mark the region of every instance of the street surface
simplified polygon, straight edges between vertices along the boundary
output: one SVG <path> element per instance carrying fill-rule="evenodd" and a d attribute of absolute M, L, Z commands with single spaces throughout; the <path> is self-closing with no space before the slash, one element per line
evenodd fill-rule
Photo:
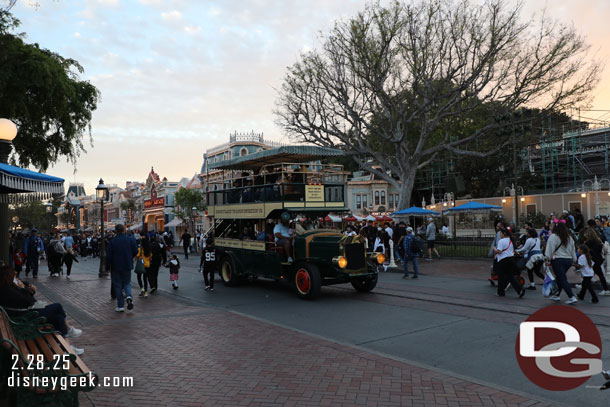
<path fill-rule="evenodd" d="M 100 376 L 134 376 L 134 388 L 99 388 L 80 397 L 82 406 L 160 405 L 177 406 L 503 406 L 608 406 L 610 393 L 582 387 L 566 392 L 551 392 L 538 388 L 522 374 L 516 361 L 514 347 L 519 323 L 536 310 L 550 304 L 538 291 L 528 291 L 522 301 L 510 290 L 505 298 L 496 297 L 486 280 L 489 275 L 489 261 L 436 260 L 420 262 L 420 280 L 401 280 L 401 273 L 382 273 L 377 288 L 370 294 L 357 293 L 350 285 L 324 287 L 320 299 L 306 302 L 297 298 L 291 288 L 262 280 L 236 287 L 224 287 L 218 276 L 214 292 L 205 292 L 201 273 L 196 272 L 200 258 L 191 255 L 188 261 L 180 255 L 182 265 L 178 290 L 171 289 L 167 269 L 161 268 L 159 292 L 146 298 L 136 298 L 134 312 L 114 313 L 116 303 L 110 299 L 110 280 L 97 278 L 99 259 L 83 259 L 73 268 L 72 279 L 49 278 L 44 264 L 37 282 L 43 300 L 61 302 L 69 315 L 85 333 L 73 343 L 86 349 L 82 359 Z M 610 335 L 610 297 L 602 297 L 599 305 L 581 302 L 576 306 L 591 317 L 598 326 L 604 345 L 608 346 Z M 600 385 L 602 377 L 591 378 L 587 385 Z M 606 370 L 610 365 L 607 350 L 603 359 Z M 137 283 L 133 277 L 134 292 L 137 296 Z"/>

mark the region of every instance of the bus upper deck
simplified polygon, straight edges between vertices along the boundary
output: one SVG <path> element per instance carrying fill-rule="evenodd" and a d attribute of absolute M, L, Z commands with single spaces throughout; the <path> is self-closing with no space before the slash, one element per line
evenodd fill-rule
<path fill-rule="evenodd" d="M 206 178 L 206 197 L 208 208 L 208 215 L 217 218 L 232 218 L 239 219 L 266 218 L 272 211 L 285 209 L 296 211 L 327 210 L 342 210 L 345 205 L 345 188 L 348 173 L 343 170 L 343 166 L 335 164 L 321 164 L 320 159 L 343 155 L 340 150 L 309 146 L 285 146 L 258 152 L 248 156 L 239 157 L 210 165 L 210 169 L 213 173 L 208 172 Z"/>

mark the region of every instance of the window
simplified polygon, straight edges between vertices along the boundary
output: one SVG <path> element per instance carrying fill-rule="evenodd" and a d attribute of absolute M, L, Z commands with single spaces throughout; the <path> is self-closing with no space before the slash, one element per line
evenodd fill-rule
<path fill-rule="evenodd" d="M 392 209 L 394 208 L 394 205 L 393 194 L 388 194 L 388 198 L 389 208 Z"/>
<path fill-rule="evenodd" d="M 359 195 L 356 195 L 356 209 L 361 209 L 361 197 L 363 196 Z"/>
<path fill-rule="evenodd" d="M 248 150 L 246 148 L 242 148 L 240 152 L 240 156 L 246 156 L 248 154 Z"/>
<path fill-rule="evenodd" d="M 363 208 L 368 208 L 368 203 L 367 205 L 368 197 L 367 195 L 362 195 L 362 198 Z"/>
<path fill-rule="evenodd" d="M 395 206 L 398 207 L 399 199 L 399 194 L 395 194 L 394 197 Z"/>
<path fill-rule="evenodd" d="M 374 203 L 375 201 L 375 205 L 379 205 L 380 204 L 379 201 L 379 191 L 375 191 L 375 195 L 374 193 L 375 198 Z"/>
<path fill-rule="evenodd" d="M 526 207 L 526 214 L 535 216 L 537 212 L 537 205 L 535 204 L 527 204 Z"/>
<path fill-rule="evenodd" d="M 386 193 L 385 191 L 381 191 L 381 205 L 385 205 L 386 201 Z"/>

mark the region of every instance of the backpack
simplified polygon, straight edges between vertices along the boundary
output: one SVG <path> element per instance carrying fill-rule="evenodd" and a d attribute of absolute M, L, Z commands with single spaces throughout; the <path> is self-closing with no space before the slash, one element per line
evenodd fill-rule
<path fill-rule="evenodd" d="M 423 252 L 423 241 L 417 237 L 415 236 L 414 235 L 413 240 L 411 246 L 411 253 L 417 255 Z"/>

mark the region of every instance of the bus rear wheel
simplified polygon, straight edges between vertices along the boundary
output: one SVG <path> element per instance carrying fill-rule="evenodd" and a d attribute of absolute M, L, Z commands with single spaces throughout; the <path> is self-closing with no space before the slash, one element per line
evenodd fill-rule
<path fill-rule="evenodd" d="M 318 297 L 321 292 L 321 277 L 318 268 L 313 264 L 306 263 L 297 266 L 294 281 L 296 291 L 299 297 L 305 299 L 312 299 Z"/>

